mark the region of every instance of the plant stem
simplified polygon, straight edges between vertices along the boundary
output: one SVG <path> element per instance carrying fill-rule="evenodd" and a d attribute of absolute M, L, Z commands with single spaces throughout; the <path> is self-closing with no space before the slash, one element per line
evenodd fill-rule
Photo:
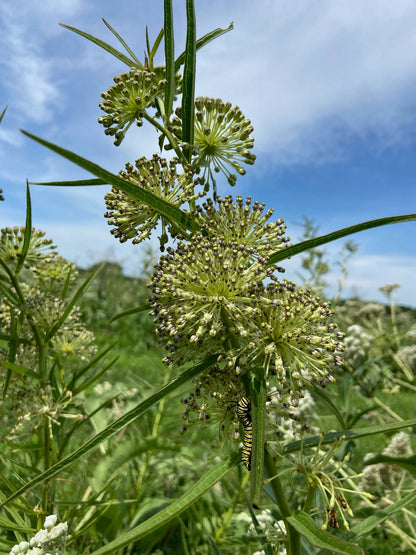
<path fill-rule="evenodd" d="M 269 482 L 273 492 L 275 500 L 278 506 L 285 525 L 288 540 L 287 545 L 287 555 L 301 555 L 301 538 L 299 533 L 289 525 L 287 519 L 290 515 L 290 509 L 285 496 L 282 484 L 278 475 L 277 474 L 275 464 L 273 459 L 266 447 L 264 459 L 266 476 L 269 478 Z"/>

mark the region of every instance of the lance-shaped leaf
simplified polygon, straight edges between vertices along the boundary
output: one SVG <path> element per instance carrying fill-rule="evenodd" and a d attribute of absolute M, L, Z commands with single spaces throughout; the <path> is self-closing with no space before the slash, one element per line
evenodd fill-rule
<path fill-rule="evenodd" d="M 371 426 L 364 428 L 358 428 L 351 430 L 344 430 L 326 433 L 323 437 L 319 436 L 315 436 L 307 438 L 304 440 L 299 440 L 287 443 L 282 448 L 282 454 L 284 455 L 320 445 L 330 444 L 343 437 L 347 440 L 351 440 L 378 434 L 384 434 L 408 427 L 412 427 L 416 425 L 416 418 L 393 423 Z"/>
<path fill-rule="evenodd" d="M 197 51 L 204 46 L 210 42 L 214 40 L 220 36 L 234 29 L 232 21 L 229 26 L 225 29 L 217 28 L 210 32 L 205 35 L 196 41 L 196 49 Z M 184 63 L 185 59 L 186 51 L 184 51 L 178 57 L 175 62 L 175 71 L 177 72 L 182 64 Z"/>
<path fill-rule="evenodd" d="M 53 151 L 96 176 L 104 182 L 117 188 L 147 204 L 162 215 L 169 221 L 174 221 L 181 227 L 194 232 L 198 230 L 199 226 L 191 217 L 178 208 L 158 197 L 152 193 L 142 188 L 138 187 L 115 175 L 96 164 L 72 152 L 38 137 L 26 131 L 22 130 L 25 135 Z M 72 182 L 56 182 L 57 185 L 67 184 L 68 185 L 77 185 L 76 181 Z M 86 183 L 96 185 L 99 183 Z"/>
<path fill-rule="evenodd" d="M 268 264 L 271 265 L 291 257 L 312 248 L 331 242 L 349 235 L 369 229 L 391 224 L 407 222 L 416 220 L 416 214 L 408 214 L 406 215 L 392 216 L 368 221 L 341 229 L 322 236 L 313 238 L 291 246 L 281 251 L 272 254 L 269 259 Z"/>
<path fill-rule="evenodd" d="M 195 87 L 196 65 L 196 37 L 195 14 L 194 4 L 193 0 L 186 0 L 187 27 L 187 31 L 185 57 L 185 61 L 183 79 L 182 116 L 182 137 L 184 142 L 190 145 L 185 151 L 186 158 L 190 161 L 194 136 L 194 103 Z"/>
<path fill-rule="evenodd" d="M 84 37 L 105 50 L 124 63 L 129 67 L 134 67 L 138 65 L 137 62 L 129 58 L 124 54 L 102 40 L 90 34 L 70 26 L 60 23 L 61 26 L 79 35 Z M 138 67 L 143 67 L 139 61 L 140 66 Z"/>
<path fill-rule="evenodd" d="M 164 0 L 164 26 L 165 48 L 165 63 L 167 84 L 165 94 L 165 117 L 168 121 L 172 111 L 174 92 L 175 94 L 175 71 L 174 48 L 174 38 L 173 15 L 172 0 Z"/>
<path fill-rule="evenodd" d="M 331 553 L 335 553 L 345 555 L 364 555 L 364 550 L 359 546 L 348 542 L 320 528 L 309 515 L 303 512 L 299 512 L 291 516 L 287 519 L 291 526 L 307 540 L 311 544 L 326 550 Z"/>
<path fill-rule="evenodd" d="M 90 555 L 98 555 L 113 554 L 123 547 L 142 538 L 147 535 L 157 530 L 168 523 L 177 518 L 180 514 L 194 503 L 217 482 L 222 478 L 239 462 L 239 454 L 235 454 L 227 460 L 223 461 L 218 465 L 209 471 L 199 480 L 189 488 L 187 492 L 178 499 L 174 501 L 167 507 L 137 526 L 125 533 L 120 535 L 116 539 L 95 551 Z"/>
<path fill-rule="evenodd" d="M 107 27 L 114 35 L 134 60 L 136 64 L 139 68 L 143 68 L 143 65 L 134 53 L 129 47 L 126 42 L 122 38 L 104 18 L 102 18 L 102 19 L 104 23 Z"/>

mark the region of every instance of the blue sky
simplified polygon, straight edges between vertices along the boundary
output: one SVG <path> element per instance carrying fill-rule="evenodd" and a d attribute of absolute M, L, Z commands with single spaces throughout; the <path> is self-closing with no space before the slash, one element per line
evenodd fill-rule
<path fill-rule="evenodd" d="M 284 217 L 293 241 L 302 233 L 298 224 L 304 215 L 314 220 L 322 234 L 359 222 L 385 216 L 416 212 L 416 5 L 415 1 L 367 0 L 342 0 L 298 1 L 196 0 L 197 30 L 199 36 L 217 27 L 227 27 L 233 20 L 235 29 L 200 51 L 197 60 L 196 94 L 216 97 L 237 104 L 254 125 L 256 162 L 231 190 L 226 184 L 219 186 L 220 194 L 250 195 L 274 208 L 276 217 Z M 9 105 L 0 129 L 0 185 L 7 200 L 0 204 L 0 227 L 25 223 L 25 181 L 73 180 L 85 176 L 84 172 L 18 133 L 20 127 L 80 154 L 116 173 L 129 161 L 157 151 L 156 133 L 150 128 L 134 129 L 118 149 L 98 124 L 100 94 L 110 86 L 114 75 L 127 70 L 126 66 L 86 40 L 58 26 L 59 21 L 79 28 L 120 47 L 101 20 L 104 16 L 141 58 L 145 47 L 145 24 L 154 39 L 164 23 L 162 0 L 128 0 L 89 2 L 82 0 L 20 0 L 18 10 L 13 2 L 0 3 L 0 106 Z M 130 273 L 139 269 L 143 248 L 119 243 L 111 236 L 104 217 L 104 188 L 65 189 L 32 187 L 34 225 L 54 239 L 62 255 L 85 267 L 106 257 L 121 261 Z M 351 237 L 360 248 L 351 260 L 345 295 L 357 294 L 366 299 L 383 299 L 377 289 L 387 283 L 401 283 L 395 299 L 402 304 L 416 306 L 415 276 L 416 272 L 416 221 L 372 230 Z M 176 53 L 183 51 L 185 37 L 184 0 L 174 0 Z M 289 261 L 287 277 L 295 280 L 299 259 Z M 341 240 L 327 248 L 333 260 L 343 245 Z M 335 286 L 338 274 L 335 268 L 328 280 Z"/>

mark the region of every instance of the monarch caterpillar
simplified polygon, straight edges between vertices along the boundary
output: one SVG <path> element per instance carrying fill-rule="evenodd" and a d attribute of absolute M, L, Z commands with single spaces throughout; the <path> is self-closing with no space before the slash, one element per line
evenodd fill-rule
<path fill-rule="evenodd" d="M 238 401 L 236 410 L 236 414 L 244 429 L 244 439 L 242 453 L 242 461 L 248 470 L 251 470 L 251 462 L 252 440 L 253 435 L 252 432 L 251 407 L 251 403 L 249 399 L 243 397 Z"/>

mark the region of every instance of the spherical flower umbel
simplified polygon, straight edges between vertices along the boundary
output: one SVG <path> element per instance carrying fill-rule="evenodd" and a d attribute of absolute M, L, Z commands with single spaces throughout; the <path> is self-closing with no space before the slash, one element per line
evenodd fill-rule
<path fill-rule="evenodd" d="M 251 134 L 253 130 L 250 120 L 246 118 L 237 106 L 232 107 L 230 102 L 225 103 L 220 99 L 214 99 L 206 97 L 198 97 L 195 101 L 195 115 L 194 142 L 193 146 L 195 153 L 194 165 L 202 167 L 203 179 L 212 183 L 215 190 L 215 182 L 213 171 L 224 173 L 230 185 L 235 185 L 237 178 L 236 174 L 229 170 L 229 166 L 238 174 L 242 175 L 246 173 L 241 163 L 253 165 L 256 157 L 249 150 L 253 148 L 254 140 Z M 178 117 L 173 119 L 171 126 L 173 132 L 177 137 L 182 138 L 182 113 L 180 107 L 175 111 Z"/>
<path fill-rule="evenodd" d="M 204 233 L 208 236 L 216 236 L 254 250 L 254 258 L 259 256 L 267 258 L 272 254 L 287 247 L 290 238 L 285 236 L 286 226 L 282 218 L 272 222 L 268 222 L 274 211 L 270 209 L 263 213 L 266 204 L 255 201 L 251 207 L 251 197 L 247 197 L 245 201 L 239 194 L 234 203 L 231 196 L 227 196 L 223 199 L 218 196 L 217 200 L 218 210 L 209 198 L 203 205 L 204 211 L 199 211 L 199 222 Z"/>
<path fill-rule="evenodd" d="M 143 125 L 142 118 L 145 110 L 154 103 L 156 96 L 162 94 L 167 82 L 164 76 L 165 75 L 164 68 L 157 68 L 153 71 L 146 69 L 131 68 L 129 72 L 118 75 L 114 77 L 114 84 L 109 87 L 108 91 L 101 94 L 103 100 L 99 103 L 99 107 L 107 114 L 98 118 L 98 122 L 102 124 L 105 128 L 105 134 L 115 136 L 114 144 L 117 146 L 121 143 L 130 125 L 135 121 L 138 126 Z"/>
<path fill-rule="evenodd" d="M 157 326 L 156 332 L 171 353 L 168 361 L 179 364 L 188 360 L 203 359 L 215 353 L 225 353 L 235 344 L 239 344 L 239 338 L 246 336 L 246 326 L 252 317 L 253 307 L 252 291 L 258 283 L 267 277 L 273 279 L 272 270 L 266 266 L 267 260 L 261 257 L 252 262 L 255 249 L 221 238 L 207 238 L 202 235 L 195 235 L 188 245 L 180 242 L 176 251 L 169 247 L 166 256 L 162 256 L 150 284 L 153 294 L 149 300 Z"/>
<path fill-rule="evenodd" d="M 136 186 L 150 192 L 175 206 L 179 207 L 186 202 L 199 197 L 199 193 L 193 192 L 199 180 L 192 180 L 192 174 L 186 170 L 182 175 L 177 173 L 178 160 L 174 158 L 169 162 L 155 154 L 152 159 L 141 158 L 135 161 L 135 167 L 130 163 L 126 163 L 126 170 L 120 172 L 120 176 L 127 181 Z M 110 232 L 123 243 L 131 238 L 133 243 L 137 244 L 149 237 L 152 231 L 157 225 L 160 220 L 170 226 L 170 233 L 177 234 L 178 230 L 174 229 L 171 222 L 166 222 L 159 212 L 149 205 L 116 188 L 112 188 L 105 196 L 106 205 L 109 211 L 105 213 L 105 217 L 109 218 L 108 224 L 115 227 Z"/>
<path fill-rule="evenodd" d="M 0 256 L 5 262 L 11 266 L 17 265 L 22 254 L 25 237 L 25 226 L 19 227 L 16 226 L 4 228 L 0 230 Z M 31 233 L 28 250 L 26 254 L 25 263 L 27 267 L 34 267 L 42 261 L 50 261 L 57 255 L 56 248 L 51 239 L 45 238 L 45 232 L 32 228 Z"/>
<path fill-rule="evenodd" d="M 343 333 L 338 331 L 335 324 L 328 320 L 332 313 L 328 302 L 322 302 L 308 290 L 297 289 L 294 283 L 287 280 L 281 282 L 275 281 L 265 286 L 260 283 L 254 293 L 255 303 L 251 321 L 250 340 L 238 354 L 252 364 L 262 365 L 267 373 L 275 374 L 276 378 L 272 385 L 276 387 L 280 401 L 287 401 L 296 406 L 298 397 L 302 397 L 305 382 L 323 384 L 335 381 L 331 374 L 332 367 L 342 365 L 342 360 L 339 354 L 346 349 L 342 341 Z"/>

